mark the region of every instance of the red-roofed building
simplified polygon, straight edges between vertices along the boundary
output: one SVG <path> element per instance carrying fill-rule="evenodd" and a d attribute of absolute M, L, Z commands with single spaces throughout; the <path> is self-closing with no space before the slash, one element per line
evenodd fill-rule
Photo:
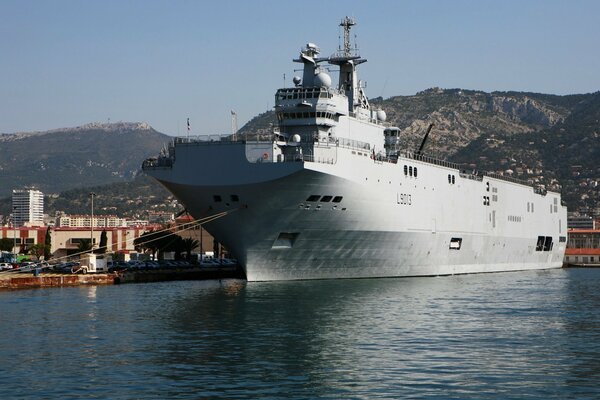
<path fill-rule="evenodd" d="M 0 227 L 0 238 L 6 238 L 13 241 L 14 245 L 12 250 L 13 252 L 22 253 L 26 252 L 32 246 L 39 243 L 44 243 L 47 228 L 42 226 L 38 226 L 34 227 Z"/>
<path fill-rule="evenodd" d="M 600 266 L 600 230 L 596 229 L 570 229 L 568 232 L 568 241 L 564 261 L 566 265 L 581 266 Z"/>
<path fill-rule="evenodd" d="M 99 244 L 102 231 L 107 231 L 107 253 L 116 252 L 126 254 L 135 252 L 133 241 L 147 231 L 161 229 L 161 226 L 157 226 L 134 227 L 130 228 L 126 227 L 111 227 L 94 229 L 93 233 L 94 243 L 97 248 Z M 63 257 L 77 253 L 79 245 L 82 240 L 89 240 L 91 236 L 91 228 L 58 227 L 51 230 L 51 251 L 54 257 Z"/>

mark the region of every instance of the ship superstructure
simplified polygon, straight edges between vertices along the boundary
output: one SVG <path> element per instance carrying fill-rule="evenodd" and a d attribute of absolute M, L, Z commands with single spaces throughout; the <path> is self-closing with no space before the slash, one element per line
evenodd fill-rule
<path fill-rule="evenodd" d="M 275 107 L 278 123 L 268 137 L 253 136 L 193 137 L 176 138 L 159 157 L 146 160 L 142 168 L 172 192 L 196 219 L 226 211 L 230 213 L 203 226 L 238 258 L 250 281 L 439 275 L 561 267 L 566 243 L 566 207 L 562 205 L 560 194 L 532 187 L 513 179 L 489 173 L 465 170 L 458 165 L 404 149 L 400 145 L 400 130 L 387 124 L 384 110 L 371 108 L 356 67 L 365 61 L 350 44 L 350 31 L 355 21 L 345 17 L 340 24 L 344 33 L 344 45 L 330 57 L 322 57 L 317 45 L 308 42 L 295 61 L 303 65 L 303 77 L 294 77 L 294 87 L 277 89 Z M 339 71 L 337 85 L 333 83 L 327 67 L 334 65 Z"/>

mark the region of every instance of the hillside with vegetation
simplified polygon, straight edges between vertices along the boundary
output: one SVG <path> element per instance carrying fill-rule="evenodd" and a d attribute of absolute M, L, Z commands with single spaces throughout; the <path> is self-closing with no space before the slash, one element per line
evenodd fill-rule
<path fill-rule="evenodd" d="M 183 210 L 183 206 L 163 187 L 147 175 L 140 173 L 132 181 L 115 183 L 84 188 L 73 189 L 57 194 L 45 195 L 45 214 L 52 216 L 62 212 L 69 214 L 91 214 L 91 201 L 90 192 L 95 193 L 94 200 L 94 214 L 99 215 L 114 215 L 136 219 L 147 219 L 150 212 L 168 212 L 176 214 Z M 0 199 L 0 215 L 7 216 L 11 211 L 11 197 Z"/>
<path fill-rule="evenodd" d="M 0 134 L 0 197 L 10 196 L 12 188 L 35 187 L 45 193 L 58 193 L 69 189 L 101 185 L 110 183 L 131 181 L 140 171 L 142 161 L 150 155 L 155 155 L 170 138 L 166 135 L 158 132 L 145 123 L 115 123 L 111 124 L 93 123 L 79 127 L 58 129 L 42 132 L 7 134 Z"/>

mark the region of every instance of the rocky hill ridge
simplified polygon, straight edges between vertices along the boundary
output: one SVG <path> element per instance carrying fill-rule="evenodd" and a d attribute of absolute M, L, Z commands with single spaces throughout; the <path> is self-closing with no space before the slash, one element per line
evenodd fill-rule
<path fill-rule="evenodd" d="M 56 193 L 70 189 L 131 180 L 139 173 L 142 161 L 149 156 L 157 154 L 163 144 L 169 141 L 170 137 L 154 130 L 148 123 L 126 123 L 121 122 L 112 124 L 94 123 L 78 127 L 39 132 L 0 135 L 0 197 L 9 196 L 12 189 L 27 186 L 34 186 L 46 193 Z"/>

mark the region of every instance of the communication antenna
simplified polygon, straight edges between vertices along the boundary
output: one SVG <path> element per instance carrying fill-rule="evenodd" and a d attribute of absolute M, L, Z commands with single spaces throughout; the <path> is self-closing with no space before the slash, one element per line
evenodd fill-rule
<path fill-rule="evenodd" d="M 237 115 L 235 111 L 233 110 L 231 110 L 231 125 L 232 135 L 233 141 L 236 141 L 236 135 L 238 130 L 237 121 Z"/>
<path fill-rule="evenodd" d="M 346 17 L 341 21 L 340 26 L 343 27 L 344 33 L 344 47 L 343 51 L 345 57 L 350 57 L 351 55 L 350 30 L 351 31 L 352 26 L 356 25 L 354 18 Z"/>

